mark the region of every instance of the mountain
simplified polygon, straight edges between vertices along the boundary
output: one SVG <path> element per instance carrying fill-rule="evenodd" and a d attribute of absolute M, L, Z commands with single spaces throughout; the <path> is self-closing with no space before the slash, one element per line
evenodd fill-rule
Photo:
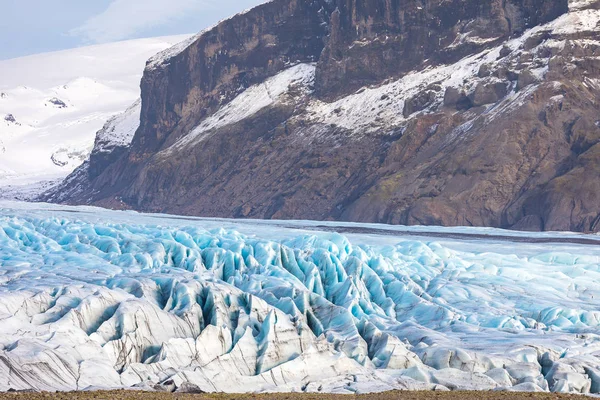
<path fill-rule="evenodd" d="M 87 158 L 94 144 L 94 136 L 110 117 L 123 111 L 140 97 L 139 83 L 145 63 L 151 56 L 189 37 L 179 36 L 134 40 L 79 48 L 0 61 L 0 177 L 1 197 L 12 193 L 22 196 L 31 195 L 48 184 L 39 181 L 62 180 Z"/>
<path fill-rule="evenodd" d="M 275 0 L 233 17 L 150 60 L 143 74 L 139 125 L 130 144 L 115 147 L 114 152 L 98 151 L 62 184 L 40 198 L 49 201 L 194 215 L 278 219 L 342 220 L 402 224 L 487 226 L 527 230 L 600 231 L 600 63 L 600 2 L 594 0 L 317 0 Z M 129 118 L 127 123 L 110 127 L 111 133 L 131 129 Z"/>
<path fill-rule="evenodd" d="M 599 236 L 572 234 L 508 232 L 486 228 L 412 228 L 351 223 L 232 220 L 205 219 L 54 205 L 0 201 L 0 390 L 66 391 L 120 388 L 188 392 L 297 392 L 354 394 L 393 390 L 462 390 L 545 391 L 598 395 L 600 391 L 600 275 Z"/>

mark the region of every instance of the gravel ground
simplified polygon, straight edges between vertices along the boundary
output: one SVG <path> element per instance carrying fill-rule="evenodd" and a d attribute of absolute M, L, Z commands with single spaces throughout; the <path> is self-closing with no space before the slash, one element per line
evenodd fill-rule
<path fill-rule="evenodd" d="M 340 400 L 357 399 L 390 400 L 394 399 L 405 400 L 511 400 L 527 399 L 531 400 L 572 399 L 582 400 L 582 396 L 570 395 L 562 395 L 543 393 L 482 392 L 390 392 L 356 396 L 350 395 L 306 394 L 237 394 L 179 394 L 148 392 L 142 392 L 122 390 L 118 391 L 98 392 L 50 393 L 0 393 L 0 400 L 46 400 L 50 399 L 65 400 L 86 400 L 90 399 L 99 400 L 206 400 L 247 400 L 251 399 L 264 400 Z"/>

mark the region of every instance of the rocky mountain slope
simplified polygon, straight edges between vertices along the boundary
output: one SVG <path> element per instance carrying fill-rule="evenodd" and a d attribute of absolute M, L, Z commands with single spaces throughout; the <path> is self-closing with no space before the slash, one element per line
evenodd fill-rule
<path fill-rule="evenodd" d="M 196 215 L 260 218 L 330 219 L 407 224 L 492 226 L 528 230 L 600 231 L 600 2 L 593 0 L 362 0 L 274 0 L 230 19 L 149 61 L 142 80 L 141 121 L 132 141 L 110 156 L 93 157 L 43 200 Z"/>

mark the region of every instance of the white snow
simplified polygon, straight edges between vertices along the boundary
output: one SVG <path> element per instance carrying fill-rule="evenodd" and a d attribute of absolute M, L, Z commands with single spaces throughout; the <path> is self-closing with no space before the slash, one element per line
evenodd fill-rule
<path fill-rule="evenodd" d="M 129 107 L 126 111 L 113 117 L 107 121 L 103 128 L 96 134 L 96 144 L 93 151 L 100 152 L 109 152 L 112 148 L 129 146 L 133 139 L 134 135 L 140 124 L 141 104 L 141 99 L 138 99 L 134 104 Z"/>
<path fill-rule="evenodd" d="M 586 393 L 600 391 L 600 335 L 600 261 L 595 236 L 557 233 L 531 234 L 493 229 L 407 227 L 298 221 L 242 221 L 193 218 L 108 211 L 95 208 L 0 202 L 0 378 L 0 390 L 19 389 L 69 390 L 89 388 L 196 386 L 206 391 L 316 391 L 348 393 L 395 389 L 546 390 Z M 361 228 L 364 232 L 342 235 L 321 229 Z M 448 235 L 434 240 L 427 238 L 427 231 Z M 551 241 L 543 245 L 526 243 L 537 238 Z M 423 237 L 406 236 L 408 232 L 421 232 Z M 460 233 L 478 238 L 451 238 Z"/>
<path fill-rule="evenodd" d="M 586 10 L 582 10 L 575 12 L 570 12 L 560 17 L 551 23 L 550 24 L 553 28 L 553 34 L 560 35 L 565 35 L 589 32 L 596 32 L 600 31 L 600 26 L 598 23 L 600 20 L 600 10 L 592 9 L 588 9 Z"/>
<path fill-rule="evenodd" d="M 572 10 L 577 10 L 586 8 L 595 5 L 596 5 L 600 2 L 597 0 L 569 0 L 569 10 L 574 11 Z"/>
<path fill-rule="evenodd" d="M 600 10 L 579 10 L 583 5 L 579 4 L 571 7 L 572 11 L 547 24 L 529 30 L 521 36 L 499 46 L 465 58 L 457 63 L 409 73 L 397 81 L 375 87 L 362 88 L 356 93 L 331 103 L 314 101 L 309 109 L 312 114 L 312 120 L 317 123 L 332 124 L 346 128 L 355 133 L 376 132 L 387 126 L 387 131 L 393 131 L 389 127 L 400 126 L 407 121 L 403 114 L 405 100 L 425 90 L 429 84 L 438 82 L 442 88 L 439 92 L 437 102 L 431 106 L 436 107 L 440 104 L 446 87 L 472 88 L 481 80 L 477 75 L 482 64 L 493 64 L 497 62 L 501 49 L 505 46 L 511 49 L 515 56 L 528 38 L 543 31 L 548 31 L 553 37 L 566 36 L 576 33 L 589 32 L 600 32 Z M 564 46 L 564 40 L 549 39 L 541 45 L 555 47 Z M 547 65 L 532 71 L 541 79 L 547 70 Z M 598 45 L 598 41 L 591 41 L 592 44 Z M 589 1 L 586 5 L 593 4 Z"/>
<path fill-rule="evenodd" d="M 140 95 L 139 85 L 146 61 L 152 55 L 188 37 L 188 35 L 134 40 L 80 48 L 0 61 L 0 162 L 0 187 L 24 185 L 31 185 L 37 182 L 58 179 L 67 175 L 85 159 L 93 146 L 95 134 L 109 118 L 131 105 Z M 4 119 L 9 113 L 14 117 L 15 123 Z M 123 140 L 128 140 L 128 135 L 124 135 Z"/>
<path fill-rule="evenodd" d="M 157 67 L 164 66 L 168 65 L 168 61 L 172 58 L 180 54 L 197 40 L 205 33 L 215 26 L 211 27 L 211 28 L 204 30 L 197 34 L 189 37 L 173 45 L 168 47 L 157 53 L 148 59 L 145 69 L 150 70 L 156 69 Z"/>
<path fill-rule="evenodd" d="M 252 86 L 244 91 L 230 102 L 223 106 L 214 114 L 207 118 L 187 135 L 174 144 L 172 148 L 182 148 L 192 143 L 196 144 L 204 139 L 215 129 L 236 123 L 253 115 L 268 106 L 280 101 L 283 95 L 295 84 L 308 93 L 314 81 L 315 71 L 315 64 L 298 64 L 283 71 L 259 84 Z"/>
<path fill-rule="evenodd" d="M 363 88 L 356 93 L 331 103 L 319 101 L 314 101 L 309 110 L 314 122 L 326 124 L 334 124 L 354 132 L 368 133 L 378 131 L 385 125 L 389 128 L 401 125 L 406 119 L 403 114 L 405 100 L 423 91 L 431 83 L 440 82 L 443 88 L 450 86 L 460 86 L 468 78 L 475 77 L 481 64 L 493 60 L 495 56 L 493 52 L 485 51 L 485 52 L 466 58 L 455 64 L 409 73 L 395 82 L 372 88 Z M 438 94 L 443 97 L 444 89 Z"/>

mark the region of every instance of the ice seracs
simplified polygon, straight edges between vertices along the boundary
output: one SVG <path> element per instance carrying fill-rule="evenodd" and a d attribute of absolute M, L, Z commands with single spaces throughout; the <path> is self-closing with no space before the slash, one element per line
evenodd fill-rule
<path fill-rule="evenodd" d="M 329 232 L 301 233 L 310 223 L 257 223 L 211 220 L 188 220 L 148 215 L 77 208 L 2 203 L 0 223 L 0 389 L 70 390 L 92 388 L 136 387 L 154 389 L 239 392 L 256 391 L 317 391 L 347 393 L 400 389 L 516 390 L 597 393 L 600 388 L 600 363 L 595 355 L 599 351 L 600 259 L 594 246 L 574 245 L 559 252 L 545 252 L 526 243 L 511 243 L 500 252 L 486 252 L 492 242 L 438 243 L 432 241 L 369 235 L 372 244 L 361 244 L 361 235 L 344 236 Z"/>

